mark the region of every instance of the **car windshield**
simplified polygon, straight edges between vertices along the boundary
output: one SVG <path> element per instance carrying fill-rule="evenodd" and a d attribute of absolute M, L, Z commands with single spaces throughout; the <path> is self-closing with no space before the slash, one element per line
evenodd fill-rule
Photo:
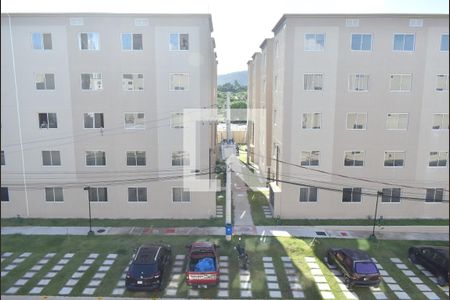
<path fill-rule="evenodd" d="M 363 274 L 369 274 L 378 273 L 378 270 L 374 263 L 370 262 L 356 262 L 355 265 L 355 269 L 356 273 Z"/>
<path fill-rule="evenodd" d="M 130 268 L 129 272 L 132 276 L 141 277 L 139 276 L 146 277 L 153 276 L 157 271 L 157 265 L 155 264 L 137 264 L 135 263 L 130 266 Z"/>

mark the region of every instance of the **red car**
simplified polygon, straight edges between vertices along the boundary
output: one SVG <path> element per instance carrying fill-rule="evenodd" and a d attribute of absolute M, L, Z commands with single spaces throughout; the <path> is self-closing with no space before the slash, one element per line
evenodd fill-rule
<path fill-rule="evenodd" d="M 188 248 L 188 261 L 186 273 L 185 272 L 187 285 L 197 287 L 217 286 L 219 282 L 219 257 L 217 249 L 220 246 L 209 242 L 195 242 L 185 248 Z"/>

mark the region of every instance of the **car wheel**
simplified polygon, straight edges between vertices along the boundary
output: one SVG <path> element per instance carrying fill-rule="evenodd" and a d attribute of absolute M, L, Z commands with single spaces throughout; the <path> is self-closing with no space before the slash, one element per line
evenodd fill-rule
<path fill-rule="evenodd" d="M 439 276 L 438 275 L 437 280 L 438 285 L 443 286 L 447 285 L 447 282 L 443 276 Z"/>
<path fill-rule="evenodd" d="M 330 253 L 328 253 L 327 256 L 327 263 L 332 266 L 335 265 L 335 264 L 332 259 L 332 257 Z"/>
<path fill-rule="evenodd" d="M 344 284 L 349 288 L 353 287 L 352 286 L 352 284 L 350 278 L 348 276 L 344 276 Z"/>

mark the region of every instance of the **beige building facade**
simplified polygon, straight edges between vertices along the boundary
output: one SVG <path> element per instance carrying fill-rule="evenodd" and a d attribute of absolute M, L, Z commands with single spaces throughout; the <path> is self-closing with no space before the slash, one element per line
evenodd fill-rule
<path fill-rule="evenodd" d="M 270 200 L 275 216 L 287 219 L 299 218 L 314 219 L 373 218 L 378 193 L 378 217 L 389 218 L 448 218 L 449 180 L 448 173 L 449 126 L 448 119 L 449 104 L 448 85 L 448 15 L 381 15 L 284 15 L 273 29 L 274 36 L 271 40 L 273 51 L 268 55 L 266 73 L 262 72 L 265 60 L 257 58 L 267 53 L 267 43 L 262 44 L 260 53 L 256 53 L 248 64 L 250 107 L 265 107 L 268 111 L 264 122 L 257 116 L 250 117 L 256 132 L 249 137 L 248 144 L 254 146 L 250 158 L 260 166 L 260 176 L 272 178 Z M 264 145 L 257 140 L 267 135 Z M 271 78 L 270 88 L 261 86 L 269 83 L 267 77 Z M 270 96 L 263 93 L 271 89 Z"/>
<path fill-rule="evenodd" d="M 93 218 L 175 218 L 179 219 L 208 218 L 215 215 L 215 190 L 198 190 L 191 187 L 187 180 L 209 180 L 209 170 L 214 170 L 216 137 L 214 122 L 183 122 L 183 109 L 215 108 L 216 98 L 217 64 L 211 15 L 91 14 L 2 14 L 1 76 L 2 80 L 1 103 L 2 193 L 1 204 L 2 218 L 16 216 L 42 218 L 84 218 L 88 216 L 88 198 L 91 204 Z M 186 151 L 183 131 L 190 126 L 194 128 L 195 151 Z"/>

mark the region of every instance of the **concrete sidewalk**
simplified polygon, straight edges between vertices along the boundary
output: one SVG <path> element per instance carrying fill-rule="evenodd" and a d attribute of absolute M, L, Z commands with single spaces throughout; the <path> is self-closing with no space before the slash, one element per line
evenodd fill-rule
<path fill-rule="evenodd" d="M 372 232 L 372 226 L 233 226 L 233 234 L 238 234 L 256 236 L 269 236 L 288 237 L 311 238 L 330 238 L 357 239 L 369 237 Z M 225 227 L 181 227 L 163 228 L 141 227 L 93 227 L 96 236 L 105 235 L 163 235 L 172 236 L 183 235 L 200 236 L 204 235 L 225 236 Z M 387 226 L 383 228 L 375 227 L 375 233 L 378 239 L 393 240 L 425 240 L 449 241 L 449 227 L 443 226 Z M 1 227 L 1 235 L 21 234 L 26 235 L 87 235 L 90 227 L 50 227 L 28 226 L 20 226 L 15 227 Z"/>

